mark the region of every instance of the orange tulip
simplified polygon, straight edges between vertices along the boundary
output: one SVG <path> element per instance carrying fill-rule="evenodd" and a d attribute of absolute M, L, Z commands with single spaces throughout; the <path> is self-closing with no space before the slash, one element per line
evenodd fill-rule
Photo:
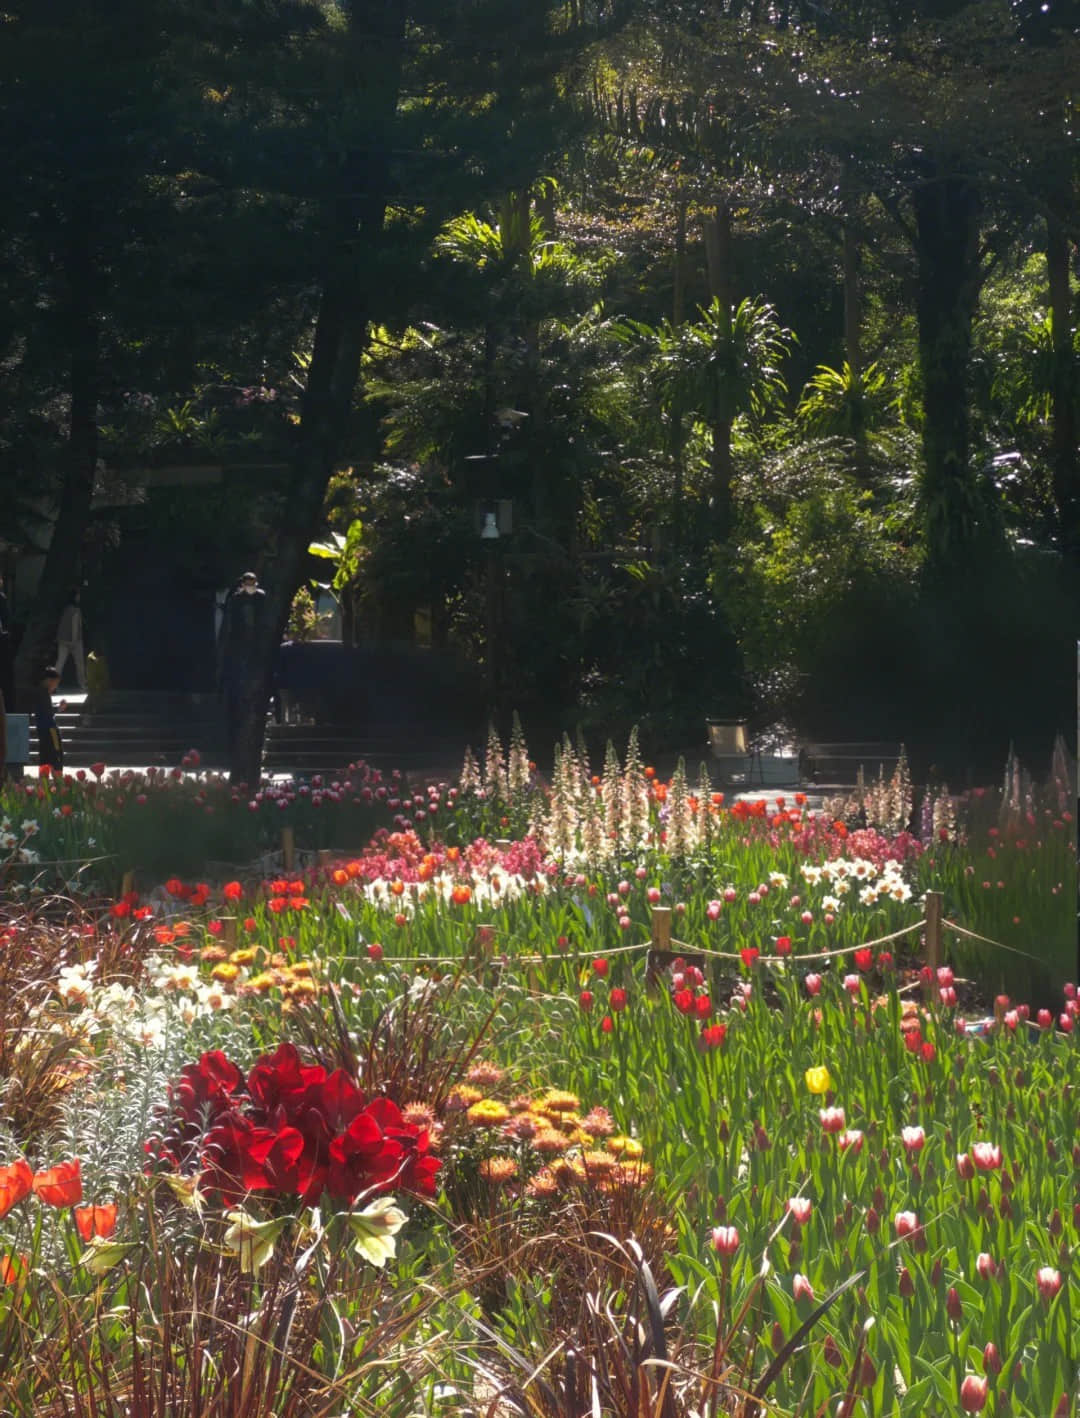
<path fill-rule="evenodd" d="M 24 1255 L 9 1254 L 0 1256 L 0 1285 L 11 1286 L 19 1285 L 25 1281 L 28 1265 L 28 1258 Z"/>
<path fill-rule="evenodd" d="M 29 1195 L 33 1188 L 34 1174 L 28 1163 L 22 1158 L 14 1163 L 0 1168 L 0 1218 L 4 1217 L 15 1205 Z"/>
<path fill-rule="evenodd" d="M 77 1229 L 82 1240 L 88 1243 L 94 1236 L 106 1239 L 115 1232 L 117 1217 L 117 1204 L 103 1204 L 75 1207 L 74 1216 Z"/>
<path fill-rule="evenodd" d="M 44 1204 L 56 1207 L 75 1206 L 82 1198 L 81 1163 L 79 1159 L 73 1159 L 33 1175 L 33 1191 Z"/>

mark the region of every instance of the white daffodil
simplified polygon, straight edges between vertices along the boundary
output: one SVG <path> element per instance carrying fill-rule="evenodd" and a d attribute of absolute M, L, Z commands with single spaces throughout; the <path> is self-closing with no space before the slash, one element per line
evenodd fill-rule
<path fill-rule="evenodd" d="M 406 1224 L 407 1216 L 396 1206 L 394 1197 L 383 1197 L 375 1200 L 361 1211 L 348 1214 L 347 1221 L 355 1239 L 355 1250 L 377 1268 L 382 1268 L 387 1260 L 396 1255 L 396 1234 Z"/>

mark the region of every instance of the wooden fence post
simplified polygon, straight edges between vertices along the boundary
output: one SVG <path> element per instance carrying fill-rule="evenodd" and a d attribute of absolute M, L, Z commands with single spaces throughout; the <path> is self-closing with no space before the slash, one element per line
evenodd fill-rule
<path fill-rule="evenodd" d="M 942 892 L 930 891 L 926 896 L 925 962 L 928 967 L 936 972 L 943 964 L 942 916 L 943 900 Z"/>
<path fill-rule="evenodd" d="M 293 827 L 283 827 L 281 837 L 282 843 L 283 869 L 287 872 L 293 871 L 295 867 L 295 839 Z"/>
<path fill-rule="evenodd" d="M 134 891 L 135 874 L 133 870 L 129 870 L 124 873 L 122 880 L 121 893 L 121 897 L 126 897 Z"/>
<path fill-rule="evenodd" d="M 660 971 L 670 962 L 671 952 L 671 908 L 656 906 L 651 909 L 651 944 L 648 952 L 645 979 L 646 989 L 651 992 L 657 989 Z"/>
<path fill-rule="evenodd" d="M 223 935 L 223 939 L 226 945 L 231 949 L 235 949 L 237 942 L 237 918 L 230 916 L 222 917 Z"/>
<path fill-rule="evenodd" d="M 317 850 L 316 858 L 317 862 L 320 867 L 326 867 L 333 861 L 333 854 L 331 850 L 326 848 Z"/>

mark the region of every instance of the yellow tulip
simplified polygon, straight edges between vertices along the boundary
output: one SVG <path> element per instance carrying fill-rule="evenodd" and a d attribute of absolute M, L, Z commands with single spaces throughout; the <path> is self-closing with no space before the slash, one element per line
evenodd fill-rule
<path fill-rule="evenodd" d="M 833 1088 L 833 1082 L 826 1066 L 813 1066 L 806 1070 L 805 1077 L 806 1086 L 811 1093 L 817 1095 L 823 1095 Z"/>

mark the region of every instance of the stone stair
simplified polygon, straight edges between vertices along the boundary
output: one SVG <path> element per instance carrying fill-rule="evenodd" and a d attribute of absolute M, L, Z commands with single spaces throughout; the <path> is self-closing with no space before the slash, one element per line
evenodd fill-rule
<path fill-rule="evenodd" d="M 227 770 L 225 727 L 219 702 L 215 694 L 156 693 L 139 691 L 110 691 L 81 701 L 81 696 L 57 694 L 54 698 L 67 769 L 73 770 L 104 762 L 108 768 L 179 767 L 183 756 L 193 749 L 199 753 L 201 768 L 213 771 Z M 414 777 L 457 778 L 463 755 L 463 741 L 400 723 L 364 724 L 279 724 L 269 721 L 264 748 L 264 771 L 267 775 L 336 776 L 361 759 L 386 772 L 398 768 Z M 31 716 L 30 741 L 31 765 L 38 762 L 37 739 Z M 478 737 L 473 749 L 483 746 Z M 68 708 L 58 707 L 66 698 Z"/>
<path fill-rule="evenodd" d="M 341 774 L 350 764 L 361 760 L 386 772 L 396 768 L 415 776 L 437 778 L 458 777 L 464 750 L 461 740 L 406 733 L 400 725 L 386 724 L 364 725 L 363 729 L 343 724 L 268 724 L 264 752 L 264 772 L 271 774 L 291 773 L 300 776 Z"/>
<path fill-rule="evenodd" d="M 75 696 L 54 695 L 57 721 L 64 746 L 65 768 L 75 769 L 103 761 L 109 767 L 178 767 L 185 753 L 197 749 L 203 768 L 222 769 L 226 766 L 224 727 L 217 698 L 212 694 L 157 693 L 138 691 L 109 691 L 78 704 Z M 31 763 L 37 763 L 37 741 L 31 718 Z M 66 697 L 70 706 L 63 711 L 58 704 Z"/>

